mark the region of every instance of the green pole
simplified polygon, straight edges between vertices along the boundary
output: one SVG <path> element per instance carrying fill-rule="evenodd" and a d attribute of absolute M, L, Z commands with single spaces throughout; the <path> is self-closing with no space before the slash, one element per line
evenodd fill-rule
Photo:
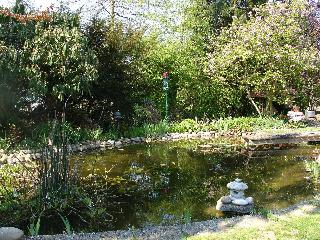
<path fill-rule="evenodd" d="M 168 90 L 166 90 L 165 103 L 165 120 L 169 119 L 168 118 Z"/>
<path fill-rule="evenodd" d="M 165 121 L 169 120 L 168 119 L 168 107 L 169 109 L 168 103 L 168 99 L 169 83 L 169 74 L 168 72 L 164 72 L 163 75 L 163 89 L 165 92 Z"/>

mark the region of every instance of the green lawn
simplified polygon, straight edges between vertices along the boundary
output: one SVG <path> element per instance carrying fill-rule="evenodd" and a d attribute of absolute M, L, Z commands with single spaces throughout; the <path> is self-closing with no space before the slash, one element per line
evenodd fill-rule
<path fill-rule="evenodd" d="M 310 211 L 301 211 L 289 213 L 280 217 L 271 217 L 268 222 L 259 226 L 251 226 L 245 227 L 240 227 L 236 225 L 230 228 L 220 232 L 210 233 L 202 233 L 198 235 L 194 236 L 189 236 L 186 240 L 206 240 L 217 239 L 221 240 L 225 239 L 239 240 L 266 239 L 274 239 L 281 240 L 279 239 L 293 240 L 304 239 L 313 240 L 320 239 L 320 210 L 319 205 Z"/>

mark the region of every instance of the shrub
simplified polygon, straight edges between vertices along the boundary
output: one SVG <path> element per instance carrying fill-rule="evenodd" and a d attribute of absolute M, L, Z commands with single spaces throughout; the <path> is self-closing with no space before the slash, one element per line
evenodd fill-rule
<path fill-rule="evenodd" d="M 159 113 L 155 107 L 151 104 L 145 105 L 140 105 L 136 104 L 135 106 L 134 104 L 134 116 L 133 114 L 134 125 L 139 126 L 143 125 L 144 124 L 155 124 L 159 122 L 161 118 L 160 114 Z"/>

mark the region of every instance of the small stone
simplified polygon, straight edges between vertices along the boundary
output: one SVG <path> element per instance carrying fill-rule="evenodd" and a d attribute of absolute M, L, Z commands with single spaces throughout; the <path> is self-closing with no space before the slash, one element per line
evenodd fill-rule
<path fill-rule="evenodd" d="M 178 133 L 173 133 L 172 135 L 171 133 L 171 138 L 174 139 L 180 139 L 181 137 L 182 136 Z"/>
<path fill-rule="evenodd" d="M 253 202 L 253 198 L 251 197 L 249 197 L 245 199 L 248 203 L 248 204 L 252 204 Z"/>
<path fill-rule="evenodd" d="M 20 155 L 16 158 L 18 158 L 18 161 L 23 162 L 27 161 L 26 160 L 26 157 L 23 155 L 20 156 Z"/>
<path fill-rule="evenodd" d="M 23 150 L 22 152 L 25 154 L 32 154 L 32 151 L 30 150 Z"/>
<path fill-rule="evenodd" d="M 127 138 L 125 138 L 122 140 L 123 144 L 130 144 L 131 143 L 131 139 Z"/>
<path fill-rule="evenodd" d="M 220 198 L 220 201 L 223 203 L 227 204 L 232 202 L 232 199 L 228 196 L 224 196 Z"/>
<path fill-rule="evenodd" d="M 232 203 L 239 206 L 243 206 L 248 205 L 248 202 L 244 199 L 236 199 L 232 201 Z"/>
<path fill-rule="evenodd" d="M 193 132 L 193 133 L 188 134 L 188 139 L 191 139 L 199 137 L 198 136 L 198 134 Z"/>
<path fill-rule="evenodd" d="M 23 231 L 17 228 L 11 227 L 1 227 L 0 230 L 0 239 L 3 240 L 20 240 L 22 239 L 24 235 Z"/>
<path fill-rule="evenodd" d="M 115 141 L 113 140 L 108 140 L 107 143 L 107 145 L 114 145 L 115 143 Z"/>
<path fill-rule="evenodd" d="M 116 141 L 115 144 L 116 147 L 122 147 L 123 143 L 122 145 L 122 141 Z"/>
<path fill-rule="evenodd" d="M 140 137 L 134 137 L 136 138 L 131 138 L 131 141 L 138 143 L 142 142 L 141 141 Z"/>
<path fill-rule="evenodd" d="M 209 132 L 203 132 L 202 134 L 201 132 L 201 137 L 208 138 L 210 138 L 211 137 L 211 133 Z"/>
<path fill-rule="evenodd" d="M 7 160 L 7 163 L 11 165 L 15 164 L 16 162 L 14 158 L 10 158 L 10 156 Z"/>

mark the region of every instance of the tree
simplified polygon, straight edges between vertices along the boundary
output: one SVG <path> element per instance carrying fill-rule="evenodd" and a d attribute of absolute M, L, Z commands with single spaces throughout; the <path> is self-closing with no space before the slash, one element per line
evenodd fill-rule
<path fill-rule="evenodd" d="M 143 41 L 143 36 L 144 32 L 139 30 L 135 30 L 129 27 L 125 27 L 119 23 L 113 25 L 103 20 L 94 19 L 87 25 L 86 34 L 89 40 L 89 46 L 96 54 L 98 61 L 97 69 L 98 71 L 98 78 L 92 85 L 90 89 L 90 96 L 85 97 L 88 99 L 87 111 L 95 121 L 103 125 L 111 121 L 113 112 L 120 110 L 123 115 L 130 116 L 134 105 L 136 101 L 141 101 L 146 95 L 148 88 L 143 82 L 142 78 L 143 74 L 140 70 L 141 58 L 147 50 Z"/>
<path fill-rule="evenodd" d="M 80 31 L 78 27 L 65 24 L 44 26 L 41 23 L 37 24 L 34 38 L 26 41 L 23 50 L 23 73 L 28 81 L 29 85 L 29 98 L 31 98 L 43 108 L 46 113 L 52 113 L 53 110 L 62 111 L 64 103 L 65 105 L 70 97 L 81 94 L 89 89 L 90 84 L 96 79 L 97 73 L 95 66 L 97 62 L 94 53 L 88 47 L 86 38 Z"/>
<path fill-rule="evenodd" d="M 316 49 L 311 36 L 308 35 L 308 11 L 304 2 L 296 0 L 290 4 L 286 3 L 280 4 L 269 4 L 255 9 L 256 14 L 247 21 L 238 19 L 234 20 L 230 28 L 223 29 L 220 36 L 214 42 L 212 48 L 214 50 L 210 57 L 210 72 L 212 79 L 218 80 L 225 85 L 240 89 L 244 91 L 258 92 L 266 97 L 270 114 L 271 112 L 272 102 L 287 103 L 295 99 L 294 92 L 301 92 L 301 88 L 304 83 L 302 76 L 302 72 L 311 68 L 310 61 L 307 65 L 308 56 L 314 56 Z"/>
<path fill-rule="evenodd" d="M 4 43 L 0 42 L 0 130 L 7 128 L 10 123 L 14 122 L 16 115 L 15 106 L 17 103 L 17 91 L 16 86 L 17 82 L 15 80 L 16 74 L 17 72 L 15 66 L 15 59 L 16 57 L 14 49 L 5 46 Z"/>
<path fill-rule="evenodd" d="M 263 4 L 267 2 L 267 0 L 209 0 L 205 1 L 208 5 L 207 9 L 210 11 L 209 17 L 210 16 L 209 22 L 211 26 L 212 30 L 215 34 L 219 34 L 222 28 L 229 26 L 232 22 L 234 16 L 247 18 L 249 13 L 257 6 Z"/>

